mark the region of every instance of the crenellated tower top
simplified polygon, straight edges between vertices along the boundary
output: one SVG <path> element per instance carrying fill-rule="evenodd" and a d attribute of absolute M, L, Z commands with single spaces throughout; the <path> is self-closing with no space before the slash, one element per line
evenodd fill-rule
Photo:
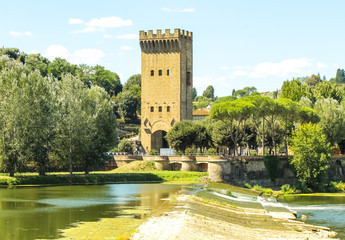
<path fill-rule="evenodd" d="M 140 45 L 142 52 L 148 53 L 171 52 L 177 52 L 181 51 L 181 46 L 182 46 L 181 42 L 192 41 L 192 32 L 187 31 L 178 29 L 175 29 L 173 33 L 170 32 L 170 29 L 166 29 L 164 34 L 161 30 L 157 30 L 155 35 L 152 30 L 148 30 L 148 32 L 140 31 Z"/>
<path fill-rule="evenodd" d="M 151 40 L 163 40 L 182 39 L 188 39 L 192 40 L 192 32 L 187 31 L 178 29 L 174 29 L 174 32 L 172 33 L 171 34 L 170 29 L 165 29 L 165 34 L 164 32 L 163 34 L 161 30 L 157 30 L 156 34 L 153 33 L 153 30 L 148 30 L 148 32 L 142 31 L 140 31 L 140 41 Z"/>

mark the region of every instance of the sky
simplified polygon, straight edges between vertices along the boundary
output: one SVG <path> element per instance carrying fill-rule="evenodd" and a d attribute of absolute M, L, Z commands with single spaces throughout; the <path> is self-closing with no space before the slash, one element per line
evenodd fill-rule
<path fill-rule="evenodd" d="M 177 28 L 193 32 L 193 84 L 200 96 L 209 84 L 214 86 L 215 94 L 220 97 L 230 95 L 233 89 L 237 90 L 247 86 L 255 86 L 259 92 L 272 91 L 280 89 L 284 81 L 319 73 L 321 77 L 325 76 L 327 80 L 334 77 L 338 68 L 345 68 L 345 1 L 341 0 L 277 0 L 173 0 L 129 0 L 125 1 L 105 0 L 89 1 L 81 0 L 1 0 L 0 29 L 0 47 L 15 47 L 26 53 L 38 53 L 52 60 L 56 57 L 64 58 L 75 64 L 100 65 L 119 74 L 122 84 L 132 75 L 141 72 L 141 53 L 139 43 L 139 31 L 144 30 L 173 29 Z"/>

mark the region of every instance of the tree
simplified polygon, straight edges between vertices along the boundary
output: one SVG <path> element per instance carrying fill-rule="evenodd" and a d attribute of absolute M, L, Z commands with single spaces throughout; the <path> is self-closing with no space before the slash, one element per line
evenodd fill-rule
<path fill-rule="evenodd" d="M 305 83 L 308 85 L 312 87 L 315 87 L 318 83 L 322 81 L 319 75 L 315 75 L 313 74 L 312 76 L 305 80 L 307 81 Z"/>
<path fill-rule="evenodd" d="M 115 73 L 105 69 L 103 66 L 96 65 L 96 66 L 92 68 L 93 72 L 92 79 L 92 84 L 95 84 L 105 89 L 106 92 L 111 96 L 115 96 L 122 91 L 122 84 L 120 83 L 120 79 L 118 75 Z"/>
<path fill-rule="evenodd" d="M 293 126 L 293 123 L 298 121 L 299 114 L 300 110 L 300 108 L 299 104 L 295 102 L 290 99 L 282 98 L 276 100 L 277 103 L 280 107 L 279 117 L 280 117 L 283 123 L 284 129 L 285 127 L 284 134 L 284 140 L 285 150 L 286 155 L 288 155 L 288 151 L 287 138 L 288 134 Z"/>
<path fill-rule="evenodd" d="M 185 152 L 185 148 L 192 147 L 195 141 L 196 133 L 193 122 L 189 120 L 183 120 L 185 121 L 178 122 L 174 125 L 172 129 L 167 132 L 166 138 L 168 142 L 169 146 L 176 150 L 180 151 Z"/>
<path fill-rule="evenodd" d="M 194 102 L 197 96 L 197 91 L 195 87 L 193 87 L 193 93 L 192 95 Z"/>
<path fill-rule="evenodd" d="M 335 80 L 336 83 L 345 83 L 345 73 L 344 69 L 337 69 Z"/>
<path fill-rule="evenodd" d="M 254 110 L 254 105 L 249 101 L 241 99 L 235 99 L 237 100 L 216 104 L 212 106 L 210 113 L 210 117 L 216 120 L 219 120 L 225 123 L 229 128 L 229 132 L 232 140 L 235 146 L 235 155 L 238 155 L 237 148 L 239 135 L 242 133 L 245 139 L 247 147 L 247 151 L 249 152 L 249 148 L 248 141 L 246 137 L 244 122 L 251 115 L 253 108 Z"/>
<path fill-rule="evenodd" d="M 39 70 L 40 74 L 44 77 L 47 76 L 48 72 L 48 67 L 50 63 L 50 61 L 46 58 L 42 56 L 39 54 L 28 54 L 25 59 L 25 63 L 26 67 L 32 71 Z"/>
<path fill-rule="evenodd" d="M 11 59 L 7 56 L 0 56 L 0 166 L 1 170 L 10 173 L 10 176 L 14 176 L 14 173 L 22 169 L 25 165 L 26 159 L 22 157 L 21 144 L 19 136 L 23 129 L 21 122 L 23 119 L 23 114 L 25 111 L 24 101 L 21 101 L 21 96 L 23 96 L 24 92 L 23 88 L 21 87 L 26 80 L 26 77 L 29 72 L 23 65 Z"/>
<path fill-rule="evenodd" d="M 265 126 L 266 119 L 269 114 L 271 110 L 271 106 L 274 104 L 274 100 L 268 97 L 257 95 L 253 95 L 255 96 L 250 96 L 244 99 L 251 102 L 254 106 L 254 109 L 252 113 L 252 120 L 254 124 L 257 134 L 259 137 L 261 141 L 262 147 L 262 155 L 266 154 L 265 153 L 265 139 L 266 131 Z"/>
<path fill-rule="evenodd" d="M 79 162 L 79 165 L 84 167 L 85 174 L 88 174 L 91 167 L 103 165 L 106 159 L 103 153 L 108 151 L 116 145 L 117 135 L 116 127 L 117 123 L 116 118 L 113 112 L 113 103 L 110 99 L 110 97 L 105 90 L 97 86 L 93 86 L 86 89 L 87 97 L 83 104 L 83 110 L 87 113 L 85 114 L 86 120 L 83 126 L 86 131 L 83 139 L 82 152 L 82 156 Z"/>
<path fill-rule="evenodd" d="M 29 74 L 23 86 L 24 92 L 22 96 L 23 106 L 26 110 L 23 114 L 21 123 L 23 128 L 19 136 L 23 153 L 25 157 L 33 161 L 36 165 L 39 175 L 45 175 L 45 174 L 50 163 L 50 152 L 53 147 L 53 142 L 55 137 L 55 133 L 57 121 L 57 98 L 55 89 L 57 89 L 55 80 L 47 76 L 46 78 L 42 77 L 38 71 L 36 71 Z"/>
<path fill-rule="evenodd" d="M 291 163 L 296 170 L 299 181 L 309 187 L 313 189 L 318 189 L 324 183 L 327 169 L 329 165 L 329 161 L 331 157 L 331 149 L 330 144 L 327 140 L 326 136 L 323 132 L 322 127 L 315 124 L 310 123 L 303 125 L 296 131 L 294 131 L 291 140 L 291 147 L 294 152 L 294 156 Z"/>
<path fill-rule="evenodd" d="M 226 97 L 221 97 L 217 99 L 214 103 L 220 103 L 230 101 L 234 101 L 232 100 L 238 99 L 234 96 L 224 96 Z"/>
<path fill-rule="evenodd" d="M 313 91 L 313 93 L 316 98 L 316 100 L 327 98 L 332 98 L 338 101 L 339 103 L 340 101 L 341 103 L 342 97 L 336 85 L 329 82 L 321 82 L 317 84 Z"/>
<path fill-rule="evenodd" d="M 121 152 L 125 152 L 129 154 L 132 154 L 133 152 L 133 148 L 130 142 L 125 138 L 124 138 L 119 142 L 118 147 L 118 151 Z"/>
<path fill-rule="evenodd" d="M 207 98 L 210 98 L 213 102 L 214 98 L 214 89 L 212 85 L 209 85 L 203 93 L 203 96 Z"/>
<path fill-rule="evenodd" d="M 134 86 L 139 86 L 141 89 L 141 74 L 134 74 L 136 75 L 132 75 L 123 86 L 122 92 L 123 91 L 124 91 L 128 90 Z"/>
<path fill-rule="evenodd" d="M 84 102 L 87 98 L 87 93 L 84 84 L 78 79 L 70 75 L 62 76 L 62 80 L 58 82 L 59 86 L 58 98 L 57 99 L 59 107 L 58 112 L 59 110 L 58 123 L 56 128 L 57 134 L 54 144 L 56 148 L 54 152 L 57 157 L 60 166 L 68 167 L 71 175 L 73 172 L 73 168 L 77 163 L 81 161 L 84 145 L 88 146 L 91 140 L 88 134 L 92 134 L 93 129 L 89 129 L 88 121 L 89 119 L 83 108 Z"/>
<path fill-rule="evenodd" d="M 322 99 L 318 100 L 315 104 L 315 109 L 317 113 L 320 117 L 320 124 L 324 131 L 324 133 L 327 137 L 327 139 L 331 144 L 333 146 L 338 143 L 339 143 L 344 139 L 345 131 L 345 113 L 343 105 L 338 103 L 335 99 L 329 98 L 325 98 L 327 99 Z"/>
<path fill-rule="evenodd" d="M 297 79 L 290 81 L 284 81 L 281 91 L 282 92 L 281 97 L 290 99 L 296 102 L 297 102 L 304 96 L 306 96 L 306 86 L 308 85 L 303 84 Z"/>
<path fill-rule="evenodd" d="M 52 74 L 53 76 L 59 80 L 61 80 L 63 76 L 63 75 L 70 74 L 75 75 L 75 72 L 77 67 L 76 65 L 72 65 L 67 61 L 64 59 L 60 58 L 56 58 L 51 62 L 49 63 L 48 70 L 48 74 Z"/>
<path fill-rule="evenodd" d="M 137 118 L 137 110 L 140 109 L 141 98 L 140 94 L 141 93 L 134 89 L 136 88 L 131 88 L 131 90 L 125 91 L 120 93 L 118 97 L 118 103 L 117 101 L 119 115 L 123 117 L 124 119 L 128 118 L 134 120 Z"/>
<path fill-rule="evenodd" d="M 17 60 L 21 54 L 18 48 L 0 48 L 0 55 L 6 55 L 10 58 L 15 59 L 13 60 Z"/>

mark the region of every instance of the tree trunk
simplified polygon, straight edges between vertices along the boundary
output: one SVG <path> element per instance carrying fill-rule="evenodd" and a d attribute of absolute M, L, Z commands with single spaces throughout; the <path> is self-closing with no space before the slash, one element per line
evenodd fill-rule
<path fill-rule="evenodd" d="M 287 121 L 286 119 L 285 126 L 284 140 L 285 150 L 286 151 L 285 154 L 287 156 L 288 156 L 288 152 L 287 141 Z"/>
<path fill-rule="evenodd" d="M 265 134 L 264 136 L 265 130 L 264 126 L 265 127 L 264 121 L 265 121 L 264 117 L 261 119 L 263 119 L 262 124 L 263 127 L 262 132 L 262 156 L 266 155 L 265 154 L 265 141 L 264 143 L 265 140 L 265 136 L 264 138 Z"/>
<path fill-rule="evenodd" d="M 246 144 L 246 148 L 247 154 L 246 152 L 247 156 L 250 156 L 249 144 L 248 141 L 247 136 L 245 132 L 245 125 L 243 120 L 243 124 L 242 129 L 244 137 Z"/>

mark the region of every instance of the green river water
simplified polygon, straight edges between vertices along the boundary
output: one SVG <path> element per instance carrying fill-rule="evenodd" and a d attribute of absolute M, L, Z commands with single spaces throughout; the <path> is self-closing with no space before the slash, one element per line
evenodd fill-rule
<path fill-rule="evenodd" d="M 141 208 L 150 211 L 159 207 L 165 199 L 178 192 L 189 187 L 185 185 L 151 184 L 107 184 L 109 185 L 77 186 L 31 187 L 12 189 L 0 189 L 0 240 L 6 240 L 55 239 L 61 237 L 59 230 L 73 227 L 77 222 L 96 221 L 102 218 L 143 218 L 145 214 L 128 214 L 125 210 Z M 308 216 L 307 223 L 329 227 L 333 230 L 339 232 L 340 239 L 345 239 L 345 196 L 295 196 L 283 198 L 278 201 L 264 199 L 259 197 L 233 192 L 233 198 L 224 195 L 211 192 L 204 193 L 217 198 L 225 198 L 231 204 L 244 207 L 263 208 L 267 210 L 285 210 L 297 211 L 299 219 L 302 214 Z"/>

